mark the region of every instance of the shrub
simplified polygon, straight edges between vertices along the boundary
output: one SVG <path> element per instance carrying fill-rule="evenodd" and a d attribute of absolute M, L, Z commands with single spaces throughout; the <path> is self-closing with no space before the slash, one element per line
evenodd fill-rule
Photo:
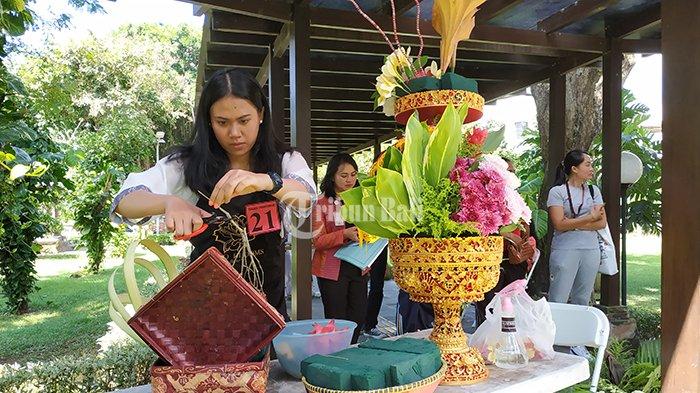
<path fill-rule="evenodd" d="M 67 356 L 53 361 L 24 366 L 0 368 L 0 392 L 25 393 L 43 392 L 50 393 L 83 393 L 112 391 L 118 389 L 131 387 L 149 383 L 150 378 L 149 369 L 157 357 L 150 349 L 140 344 L 133 342 L 113 346 L 110 350 L 101 355 Z"/>
<path fill-rule="evenodd" d="M 659 311 L 655 311 L 644 308 L 636 308 L 630 307 L 630 315 L 636 320 L 637 326 L 637 335 L 640 340 L 648 340 L 660 338 L 661 334 L 661 314 Z"/>

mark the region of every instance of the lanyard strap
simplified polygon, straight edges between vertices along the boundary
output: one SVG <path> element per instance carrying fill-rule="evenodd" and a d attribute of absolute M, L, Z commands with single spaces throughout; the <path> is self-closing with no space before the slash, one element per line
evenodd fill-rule
<path fill-rule="evenodd" d="M 581 211 L 584 202 L 585 194 L 585 187 L 582 183 L 581 189 L 582 187 L 582 198 L 581 203 L 578 207 L 578 209 L 576 212 L 574 209 L 572 201 L 572 198 L 569 186 L 568 181 L 565 183 L 569 202 L 570 208 L 573 215 L 573 218 L 577 218 Z"/>

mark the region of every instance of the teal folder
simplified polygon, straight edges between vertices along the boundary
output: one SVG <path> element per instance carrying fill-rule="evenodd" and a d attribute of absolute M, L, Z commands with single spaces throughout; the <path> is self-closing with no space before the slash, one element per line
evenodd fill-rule
<path fill-rule="evenodd" d="M 361 246 L 357 243 L 351 243 L 338 249 L 334 255 L 339 259 L 347 262 L 363 270 L 371 266 L 373 263 L 388 244 L 388 240 L 383 238 L 371 243 L 366 243 Z"/>

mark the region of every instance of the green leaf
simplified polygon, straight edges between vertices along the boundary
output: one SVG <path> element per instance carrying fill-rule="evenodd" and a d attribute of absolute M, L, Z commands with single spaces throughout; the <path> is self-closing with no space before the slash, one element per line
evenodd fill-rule
<path fill-rule="evenodd" d="M 499 230 L 499 234 L 503 235 L 509 233 L 513 232 L 515 230 L 519 227 L 519 224 L 518 223 L 514 223 L 506 226 L 501 227 Z"/>
<path fill-rule="evenodd" d="M 423 160 L 429 135 L 424 126 L 419 122 L 417 112 L 409 118 L 406 128 L 403 158 L 401 165 L 404 184 L 408 192 L 411 209 L 415 216 L 420 210 L 422 203 Z"/>
<path fill-rule="evenodd" d="M 16 159 L 15 159 L 18 164 L 22 164 L 27 165 L 32 164 L 33 160 L 29 154 L 24 150 L 18 147 L 14 146 L 12 146 L 13 149 L 15 153 Z"/>
<path fill-rule="evenodd" d="M 408 231 L 415 227 L 415 223 L 410 208 L 410 204 L 408 194 L 403 182 L 403 178 L 399 172 L 394 171 L 384 168 L 379 168 L 376 181 L 376 195 L 377 199 L 389 218 L 394 220 L 399 226 Z"/>
<path fill-rule="evenodd" d="M 362 203 L 363 195 L 361 187 L 356 187 L 339 194 L 344 203 L 343 207 L 341 209 L 341 215 L 345 221 L 352 223 L 365 232 L 369 233 L 369 234 L 386 238 L 396 238 L 397 234 L 390 231 L 384 228 L 376 222 L 368 217 L 370 215 L 365 216 L 364 212 L 366 208 Z"/>
<path fill-rule="evenodd" d="M 547 233 L 548 229 L 548 214 L 546 210 L 540 209 L 536 209 L 532 211 L 532 221 L 534 224 L 535 234 L 538 239 L 544 239 Z"/>
<path fill-rule="evenodd" d="M 502 143 L 504 139 L 505 131 L 505 127 L 503 127 L 497 131 L 491 132 L 488 135 L 482 147 L 482 151 L 484 154 L 488 154 L 492 153 L 497 150 Z"/>
<path fill-rule="evenodd" d="M 376 185 L 366 185 L 362 187 L 362 204 L 365 213 L 369 216 L 370 220 L 376 223 L 381 227 L 395 234 L 399 234 L 404 232 L 404 228 L 401 226 L 386 213 L 376 196 Z"/>
<path fill-rule="evenodd" d="M 435 129 L 429 138 L 424 157 L 423 166 L 424 177 L 427 183 L 435 188 L 441 179 L 447 177 L 448 173 L 454 166 L 460 146 L 460 141 L 462 137 L 461 128 L 462 123 L 457 112 L 452 104 L 449 103 Z"/>
<path fill-rule="evenodd" d="M 383 167 L 397 172 L 401 173 L 402 169 L 402 154 L 399 150 L 392 146 L 390 146 L 386 151 L 384 157 L 383 163 Z"/>

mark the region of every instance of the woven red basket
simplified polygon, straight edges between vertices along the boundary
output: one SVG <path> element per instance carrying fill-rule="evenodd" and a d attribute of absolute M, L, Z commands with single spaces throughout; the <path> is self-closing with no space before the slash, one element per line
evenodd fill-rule
<path fill-rule="evenodd" d="M 269 350 L 261 361 L 223 365 L 174 367 L 163 365 L 161 359 L 150 368 L 152 392 L 157 393 L 175 393 L 179 392 L 200 393 L 218 392 L 223 393 L 264 393 L 266 389 L 269 371 Z"/>
<path fill-rule="evenodd" d="M 218 250 L 212 247 L 190 265 L 137 312 L 128 323 L 139 336 L 161 357 L 172 365 L 177 367 L 244 363 L 270 342 L 285 326 L 283 317 L 264 299 L 264 295 L 251 286 L 231 265 Z"/>

